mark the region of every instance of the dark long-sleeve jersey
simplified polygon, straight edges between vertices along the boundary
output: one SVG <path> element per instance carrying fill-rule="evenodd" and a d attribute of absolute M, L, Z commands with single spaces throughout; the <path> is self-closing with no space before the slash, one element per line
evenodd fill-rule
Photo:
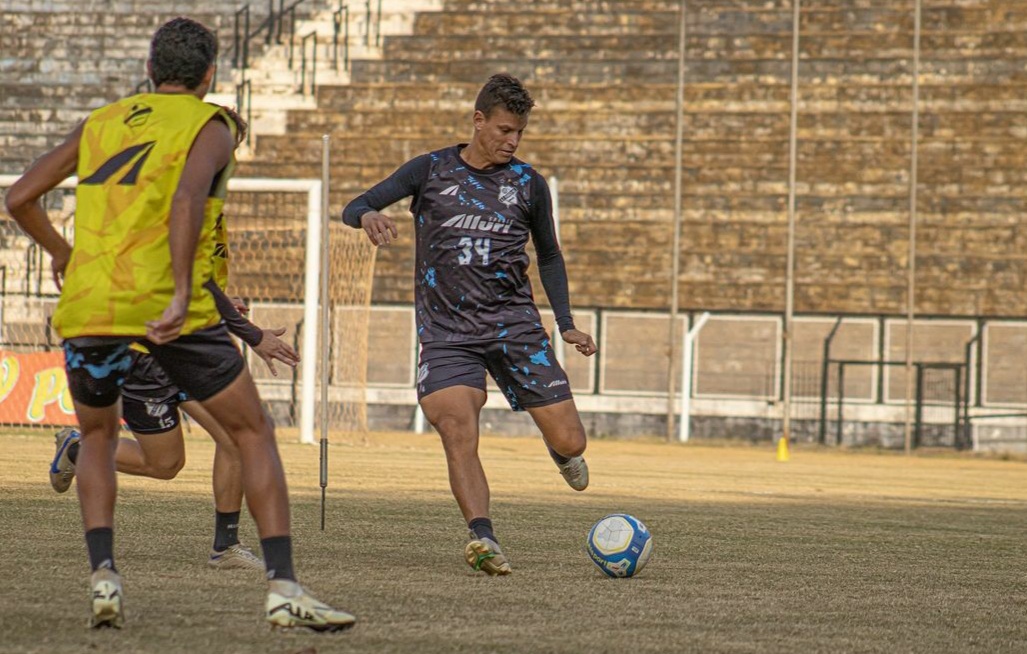
<path fill-rule="evenodd" d="M 217 284 L 212 279 L 205 282 L 204 287 L 213 295 L 216 306 L 230 332 L 245 342 L 251 347 L 255 347 L 261 343 L 264 335 L 262 330 L 239 313 L 232 302 Z"/>
<path fill-rule="evenodd" d="M 541 279 L 561 332 L 573 328 L 565 265 L 554 228 L 550 193 L 544 178 L 528 164 L 513 158 L 509 164 L 485 170 L 472 168 L 459 157 L 463 144 L 415 157 L 377 185 L 349 203 L 343 213 L 344 223 L 359 229 L 361 217 L 369 211 L 378 211 L 404 198 L 412 196 L 410 210 L 415 219 L 416 245 L 415 300 L 420 342 L 486 340 L 527 331 L 541 324 L 527 272 L 530 261 L 525 249 L 530 235 L 534 244 Z"/>

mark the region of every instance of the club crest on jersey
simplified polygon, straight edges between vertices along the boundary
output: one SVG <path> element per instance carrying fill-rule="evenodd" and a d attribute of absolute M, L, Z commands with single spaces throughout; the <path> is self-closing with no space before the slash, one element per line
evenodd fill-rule
<path fill-rule="evenodd" d="M 131 113 L 123 121 L 125 125 L 133 128 L 142 126 L 146 123 L 153 112 L 152 108 L 144 103 L 134 103 L 130 110 Z"/>
<path fill-rule="evenodd" d="M 160 417 L 165 415 L 168 411 L 168 406 L 162 403 L 150 402 L 145 403 L 145 409 L 147 414 L 152 417 Z"/>
<path fill-rule="evenodd" d="M 505 185 L 501 185 L 499 189 L 498 196 L 499 201 L 508 207 L 517 204 L 518 200 L 518 195 L 516 187 Z"/>

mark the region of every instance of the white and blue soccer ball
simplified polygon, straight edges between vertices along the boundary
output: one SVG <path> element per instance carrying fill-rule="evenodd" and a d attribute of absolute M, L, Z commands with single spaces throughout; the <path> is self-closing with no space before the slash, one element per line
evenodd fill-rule
<path fill-rule="evenodd" d="M 651 534 L 645 525 L 635 517 L 625 514 L 611 514 L 598 521 L 589 531 L 586 548 L 590 558 L 607 576 L 621 578 L 631 577 L 641 571 L 648 561 L 652 552 L 652 541 Z"/>

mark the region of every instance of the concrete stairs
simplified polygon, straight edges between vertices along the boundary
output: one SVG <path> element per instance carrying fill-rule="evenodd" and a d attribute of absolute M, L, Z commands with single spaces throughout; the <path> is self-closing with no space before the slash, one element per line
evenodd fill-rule
<path fill-rule="evenodd" d="M 381 3 L 381 16 L 376 15 L 376 6 L 369 15 L 365 2 L 346 3 L 350 10 L 343 13 L 337 3 L 321 1 L 306 3 L 306 15 L 287 25 L 279 43 L 262 46 L 246 70 L 234 69 L 229 81 L 221 83 L 218 93 L 208 94 L 209 101 L 240 108 L 251 124 L 251 139 L 240 149 L 240 160 L 252 160 L 256 155 L 260 136 L 287 134 L 287 113 L 296 110 L 317 110 L 318 89 L 350 84 L 353 61 L 381 60 L 385 40 L 388 36 L 412 33 L 416 12 L 441 8 L 442 0 L 387 0 Z"/>

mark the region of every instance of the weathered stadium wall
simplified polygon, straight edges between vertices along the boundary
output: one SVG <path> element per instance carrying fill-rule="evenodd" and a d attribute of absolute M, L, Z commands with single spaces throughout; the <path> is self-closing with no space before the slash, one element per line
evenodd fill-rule
<path fill-rule="evenodd" d="M 564 244 L 576 306 L 667 309 L 670 287 L 677 2 L 653 0 L 610 2 L 550 0 L 515 6 L 496 0 L 446 0 L 443 11 L 420 14 L 412 36 L 388 38 L 382 61 L 356 62 L 351 87 L 321 89 L 319 110 L 293 114 L 288 136 L 260 140 L 251 172 L 308 176 L 315 173 L 316 136 L 330 131 L 335 139 L 336 207 L 419 151 L 467 138 L 473 94 L 490 73 L 506 69 L 524 78 L 540 101 L 521 153 L 548 175 L 560 177 Z M 879 314 L 904 312 L 908 232 L 913 5 L 903 0 L 808 0 L 803 3 L 800 84 L 796 311 Z M 1027 7 L 1015 0 L 926 0 L 923 13 L 917 310 L 918 314 L 1019 316 L 1027 311 L 1024 212 L 1027 58 Z M 682 299 L 692 309 L 780 311 L 784 308 L 791 3 L 787 0 L 745 3 L 699 0 L 688 2 Z M 411 296 L 412 242 L 409 233 L 380 256 L 375 301 L 408 302 Z"/>
<path fill-rule="evenodd" d="M 319 87 L 316 108 L 289 111 L 284 135 L 258 135 L 241 176 L 319 178 L 321 134 L 333 134 L 332 211 L 418 153 L 468 138 L 474 94 L 489 74 L 505 69 L 525 79 L 539 102 L 520 154 L 560 183 L 562 236 L 579 323 L 602 340 L 599 361 L 567 361 L 579 402 L 598 433 L 658 432 L 666 402 L 666 339 L 671 265 L 678 1 L 674 0 L 542 0 L 516 6 L 497 0 L 443 0 L 441 11 L 418 12 L 410 36 L 385 36 L 383 59 L 353 62 L 350 85 Z M 740 415 L 757 417 L 753 435 L 775 430 L 781 373 L 779 317 L 784 308 L 791 1 L 690 0 L 688 7 L 681 295 L 684 309 L 745 313 L 745 319 L 713 319 L 697 343 L 694 409 L 712 433 Z M 1027 406 L 1021 360 L 1027 349 L 1027 326 L 1012 320 L 1027 312 L 1023 184 L 1027 120 L 1027 7 L 1017 0 L 923 0 L 916 314 L 949 319 L 917 324 L 917 360 L 962 361 L 966 340 L 983 333 L 972 395 L 984 406 Z M 807 399 L 819 393 L 821 345 L 835 315 L 846 314 L 834 355 L 893 361 L 902 359 L 907 268 L 913 4 L 905 0 L 803 0 L 800 78 L 796 312 L 812 315 L 796 325 L 796 394 Z M 173 15 L 188 13 L 219 29 L 223 45 L 231 41 L 233 2 L 54 2 L 10 0 L 0 11 L 0 172 L 19 172 L 91 109 L 128 92 L 141 80 L 146 46 L 155 26 Z M 376 327 L 370 340 L 370 376 L 380 420 L 409 426 L 414 342 L 407 309 L 412 299 L 413 241 L 409 227 L 396 244 L 379 252 L 374 288 Z M 239 263 L 233 274 L 246 287 L 268 289 L 267 302 L 290 301 L 300 267 L 298 236 L 284 234 L 276 270 Z M 869 368 L 853 374 L 847 391 L 867 404 L 868 420 L 890 421 L 902 400 L 899 380 Z M 267 208 L 236 195 L 233 217 L 238 236 L 266 235 Z M 391 210 L 409 225 L 404 204 Z M 38 311 L 24 320 L 45 328 Z"/>
<path fill-rule="evenodd" d="M 260 138 L 244 175 L 317 177 L 319 135 L 333 133 L 335 207 L 419 152 L 466 138 L 474 93 L 489 73 L 506 69 L 524 78 L 540 101 L 521 154 L 561 182 L 563 237 L 576 306 L 664 309 L 669 305 L 677 31 L 676 0 L 543 0 L 515 7 L 499 0 L 446 0 L 443 11 L 421 13 L 411 36 L 386 37 L 383 60 L 355 62 L 350 86 L 320 88 L 318 110 L 292 112 L 286 136 Z M 909 182 L 912 38 L 912 7 L 905 0 L 807 0 L 803 5 L 801 40 L 796 311 L 884 314 L 904 312 Z M 918 314 L 1018 316 L 1027 312 L 1024 226 L 1027 122 L 1027 7 L 1015 0 L 926 0 L 923 13 L 917 309 Z M 747 2 L 696 0 L 688 3 L 682 296 L 689 309 L 781 311 L 784 303 L 791 1 Z M 169 16 L 187 12 L 229 32 L 234 2 L 90 2 L 11 0 L 2 12 L 4 75 L 0 88 L 0 168 L 15 173 L 89 110 L 127 91 L 143 78 L 142 54 L 153 28 Z M 375 301 L 406 303 L 412 298 L 410 231 L 379 257 Z"/>

